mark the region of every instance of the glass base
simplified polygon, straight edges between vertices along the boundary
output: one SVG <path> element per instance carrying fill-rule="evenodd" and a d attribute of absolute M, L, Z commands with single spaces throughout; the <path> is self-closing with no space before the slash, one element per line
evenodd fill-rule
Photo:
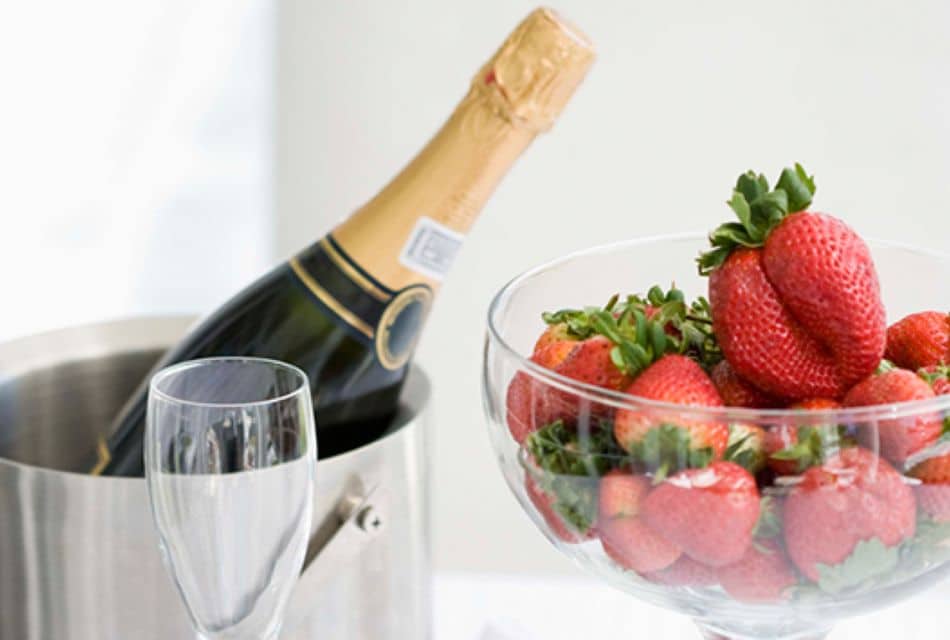
<path fill-rule="evenodd" d="M 696 621 L 703 638 L 707 640 L 824 640 L 832 628 L 811 626 L 800 628 L 791 628 L 778 622 L 775 626 L 759 623 L 755 624 L 736 622 L 738 623 L 714 623 L 706 621 Z"/>
<path fill-rule="evenodd" d="M 266 635 L 257 635 L 249 636 L 245 634 L 239 635 L 232 635 L 227 631 L 215 634 L 206 635 L 196 631 L 196 640 L 278 640 L 280 635 L 280 627 Z"/>

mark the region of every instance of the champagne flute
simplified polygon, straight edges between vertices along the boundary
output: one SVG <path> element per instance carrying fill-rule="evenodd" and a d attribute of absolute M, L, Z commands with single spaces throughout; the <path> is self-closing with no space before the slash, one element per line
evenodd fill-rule
<path fill-rule="evenodd" d="M 312 515 L 313 481 L 317 448 L 309 382 L 304 371 L 279 361 L 255 358 L 211 358 L 181 363 L 157 372 L 150 382 L 145 453 L 146 480 L 163 559 L 183 599 L 200 640 L 272 640 L 277 637 L 287 603 L 304 559 Z"/>

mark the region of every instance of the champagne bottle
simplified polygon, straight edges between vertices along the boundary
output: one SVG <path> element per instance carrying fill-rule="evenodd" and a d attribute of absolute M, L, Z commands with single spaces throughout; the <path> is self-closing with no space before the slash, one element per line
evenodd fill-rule
<path fill-rule="evenodd" d="M 322 458 L 376 438 L 394 415 L 411 356 L 434 295 L 460 247 L 465 234 L 502 177 L 538 133 L 550 127 L 583 78 L 595 55 L 586 37 L 550 10 L 541 8 L 529 15 L 476 75 L 466 96 L 433 139 L 381 192 L 323 238 L 248 287 L 202 321 L 160 360 L 156 368 L 190 359 L 222 355 L 271 357 L 291 362 L 305 370 L 311 379 Z M 147 380 L 121 409 L 108 440 L 101 441 L 89 471 L 97 475 L 141 475 Z"/>

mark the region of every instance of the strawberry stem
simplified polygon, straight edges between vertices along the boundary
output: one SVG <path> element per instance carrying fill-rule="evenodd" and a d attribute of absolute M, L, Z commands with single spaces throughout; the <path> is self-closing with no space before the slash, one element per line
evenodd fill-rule
<path fill-rule="evenodd" d="M 768 182 L 764 175 L 749 171 L 739 176 L 731 197 L 727 202 L 740 221 L 724 223 L 710 234 L 709 239 L 712 249 L 700 255 L 697 260 L 700 274 L 707 275 L 724 263 L 730 254 L 738 247 L 756 248 L 763 246 L 770 232 L 790 213 L 801 211 L 811 204 L 815 189 L 814 178 L 808 175 L 802 166 L 796 163 L 794 168 L 784 168 L 774 190 L 770 190 Z"/>
<path fill-rule="evenodd" d="M 614 344 L 610 358 L 618 370 L 634 377 L 666 354 L 673 353 L 688 355 L 704 367 L 711 368 L 722 358 L 713 330 L 709 302 L 702 296 L 687 306 L 683 292 L 672 286 L 667 292 L 657 285 L 648 290 L 647 296 L 631 295 L 623 299 L 614 294 L 603 308 L 564 309 L 541 315 L 547 324 L 563 324 L 573 338 L 586 339 L 594 335 L 604 336 Z"/>

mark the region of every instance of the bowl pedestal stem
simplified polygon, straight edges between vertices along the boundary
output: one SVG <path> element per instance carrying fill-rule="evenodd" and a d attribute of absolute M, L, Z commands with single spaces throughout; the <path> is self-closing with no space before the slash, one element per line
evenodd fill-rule
<path fill-rule="evenodd" d="M 791 629 L 780 623 L 774 628 L 770 629 L 763 626 L 754 628 L 740 624 L 717 624 L 695 621 L 704 640 L 824 640 L 830 631 L 830 627 L 813 626 L 799 629 Z"/>

